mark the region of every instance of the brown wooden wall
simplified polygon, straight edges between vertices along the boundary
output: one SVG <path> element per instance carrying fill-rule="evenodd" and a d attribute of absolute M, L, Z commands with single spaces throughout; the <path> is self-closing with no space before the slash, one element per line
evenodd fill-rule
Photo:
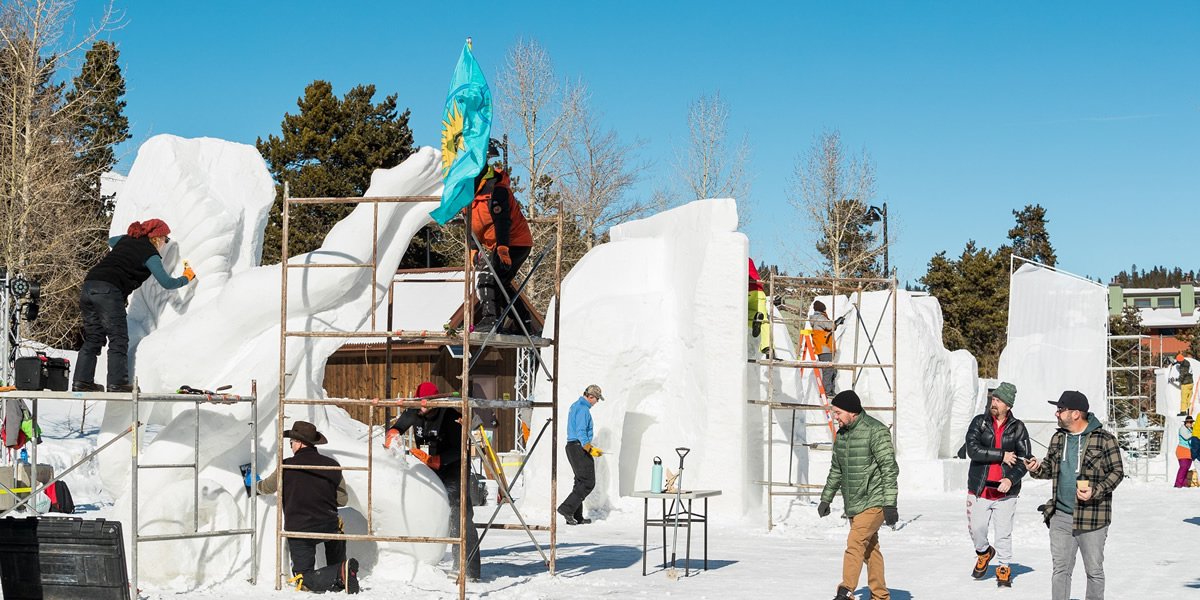
<path fill-rule="evenodd" d="M 325 368 L 324 387 L 329 397 L 348 398 L 387 398 L 385 387 L 387 372 L 384 350 L 366 346 L 347 346 L 337 351 L 328 360 Z M 443 347 L 392 348 L 392 397 L 411 397 L 421 381 L 433 381 L 440 391 L 459 391 L 463 361 L 451 357 Z M 516 350 L 491 348 L 476 364 L 471 372 L 472 381 L 477 377 L 495 377 L 497 400 L 507 393 L 509 399 L 515 398 Z M 496 410 L 497 427 L 495 451 L 499 452 L 513 449 L 515 441 L 514 409 Z M 352 417 L 364 423 L 368 422 L 370 408 L 361 406 L 343 406 Z M 396 413 L 394 408 L 389 416 L 386 409 L 376 408 L 375 423 L 382 424 Z"/>

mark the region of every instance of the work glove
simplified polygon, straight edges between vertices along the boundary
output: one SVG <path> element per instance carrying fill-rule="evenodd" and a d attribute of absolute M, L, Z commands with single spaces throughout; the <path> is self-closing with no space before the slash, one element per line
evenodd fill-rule
<path fill-rule="evenodd" d="M 760 312 L 756 312 L 753 320 L 752 331 L 752 337 L 760 337 L 761 331 L 762 326 L 765 320 L 765 315 Z"/>
<path fill-rule="evenodd" d="M 824 518 L 830 514 L 830 503 L 823 501 L 818 504 L 817 510 L 819 517 Z"/>
<path fill-rule="evenodd" d="M 183 276 L 188 279 L 189 282 L 193 281 L 196 277 L 194 270 L 190 266 L 186 266 L 183 271 Z"/>
<path fill-rule="evenodd" d="M 845 316 L 843 315 L 844 316 L 839 316 L 834 322 L 835 326 L 839 326 L 843 324 L 845 320 Z"/>
<path fill-rule="evenodd" d="M 892 506 L 886 506 L 888 507 L 883 507 L 884 523 L 889 526 L 894 526 L 899 520 L 898 511 L 896 507 Z"/>
<path fill-rule="evenodd" d="M 496 255 L 500 262 L 506 266 L 511 267 L 512 260 L 510 255 L 509 246 L 500 245 L 495 248 Z"/>
<path fill-rule="evenodd" d="M 777 307 L 783 306 L 784 302 L 783 296 L 780 294 L 776 294 L 772 299 L 773 305 Z"/>
<path fill-rule="evenodd" d="M 400 435 L 399 431 L 395 429 L 388 429 L 385 434 L 385 439 L 383 445 L 385 449 L 390 448 L 391 446 Z"/>
<path fill-rule="evenodd" d="M 602 456 L 603 452 L 599 447 L 591 446 L 589 450 L 589 454 L 594 457 L 598 457 Z"/>
<path fill-rule="evenodd" d="M 244 485 L 247 487 L 253 487 L 256 481 L 261 481 L 261 477 L 257 474 L 252 474 L 251 472 L 247 472 L 244 477 Z"/>

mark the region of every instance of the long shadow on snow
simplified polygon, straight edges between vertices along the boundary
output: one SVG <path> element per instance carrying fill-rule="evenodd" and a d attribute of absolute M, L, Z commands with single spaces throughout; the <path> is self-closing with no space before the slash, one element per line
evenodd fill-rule
<path fill-rule="evenodd" d="M 561 575 L 576 575 L 603 570 L 621 569 L 637 563 L 641 560 L 641 549 L 635 546 L 576 543 L 563 544 L 559 543 L 556 561 L 556 571 Z M 546 572 L 546 567 L 532 544 L 510 546 L 482 551 L 482 562 L 490 577 L 522 577 L 535 575 Z M 523 562 L 503 562 L 505 558 L 522 560 Z"/>
<path fill-rule="evenodd" d="M 1183 522 L 1195 525 L 1200 525 L 1200 517 L 1191 517 L 1189 518 L 1183 520 Z"/>

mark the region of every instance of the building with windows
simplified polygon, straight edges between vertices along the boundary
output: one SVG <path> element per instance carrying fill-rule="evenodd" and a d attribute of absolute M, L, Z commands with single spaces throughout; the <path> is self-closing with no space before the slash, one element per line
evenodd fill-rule
<path fill-rule="evenodd" d="M 1115 284 L 1109 284 L 1109 311 L 1111 316 L 1120 315 L 1124 307 L 1129 306 L 1137 309 L 1141 318 L 1142 332 L 1151 337 L 1147 342 L 1150 352 L 1172 355 L 1187 349 L 1187 345 L 1175 337 L 1179 332 L 1200 326 L 1200 311 L 1196 311 L 1197 305 L 1196 286 L 1194 282 L 1184 282 L 1179 288 L 1123 288 Z"/>

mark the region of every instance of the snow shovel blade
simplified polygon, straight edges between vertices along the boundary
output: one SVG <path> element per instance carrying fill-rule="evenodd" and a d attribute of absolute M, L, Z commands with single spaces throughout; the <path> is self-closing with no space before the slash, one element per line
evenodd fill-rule
<path fill-rule="evenodd" d="M 667 569 L 667 575 L 668 579 L 672 581 L 676 581 L 679 579 L 678 572 L 676 567 L 673 566 Z"/>

